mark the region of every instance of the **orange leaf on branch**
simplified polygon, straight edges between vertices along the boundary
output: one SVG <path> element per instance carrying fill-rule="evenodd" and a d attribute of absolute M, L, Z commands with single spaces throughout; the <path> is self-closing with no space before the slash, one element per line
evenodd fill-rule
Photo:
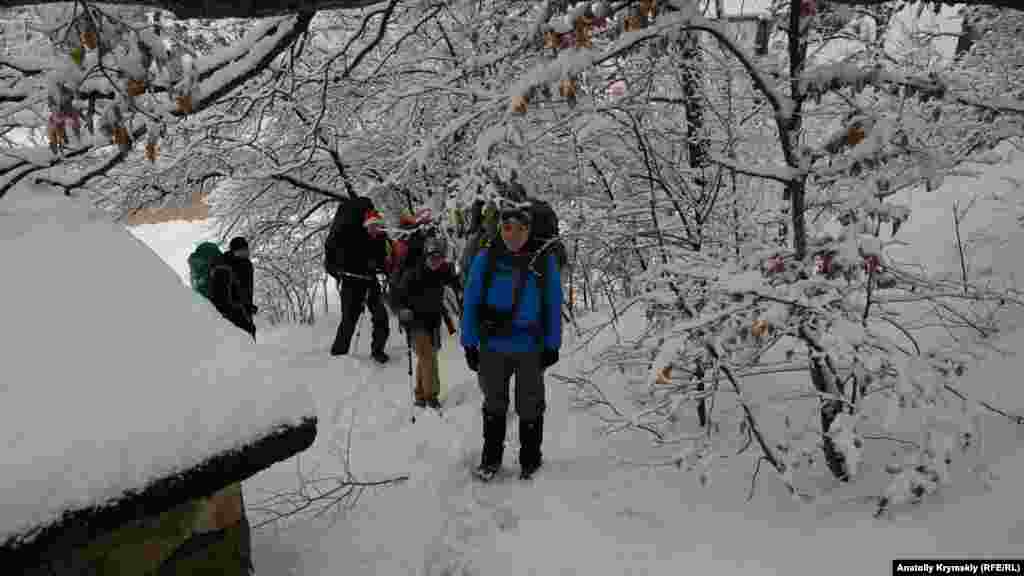
<path fill-rule="evenodd" d="M 156 161 L 157 155 L 157 147 L 156 143 L 150 142 L 145 145 L 145 158 L 152 163 Z"/>
<path fill-rule="evenodd" d="M 48 130 L 48 139 L 51 146 L 60 147 L 66 145 L 66 132 L 63 126 L 50 126 Z"/>
<path fill-rule="evenodd" d="M 866 136 L 864 128 L 859 125 L 849 127 L 847 134 L 847 144 L 851 146 L 855 146 L 864 140 Z"/>
<path fill-rule="evenodd" d="M 753 324 L 751 328 L 751 332 L 753 336 L 757 338 L 761 338 L 765 336 L 768 332 L 770 327 L 769 323 L 763 319 L 757 319 Z"/>
<path fill-rule="evenodd" d="M 527 110 L 528 102 L 527 98 L 521 95 L 517 95 L 512 98 L 512 112 L 519 114 L 525 114 Z"/>
<path fill-rule="evenodd" d="M 589 17 L 585 16 L 581 16 L 576 19 L 575 24 L 575 41 L 576 45 L 582 48 L 592 48 L 591 28 L 593 20 Z"/>
<path fill-rule="evenodd" d="M 112 139 L 113 143 L 123 147 L 130 145 L 130 136 L 127 129 L 123 126 L 118 126 L 113 129 Z"/>
<path fill-rule="evenodd" d="M 129 96 L 134 97 L 141 95 L 145 92 L 146 85 L 144 80 L 134 79 L 129 79 L 126 84 L 126 91 Z"/>
<path fill-rule="evenodd" d="M 672 369 L 672 365 L 667 365 L 661 369 L 657 372 L 656 379 L 656 383 L 662 385 L 671 385 L 672 383 L 671 379 Z"/>
<path fill-rule="evenodd" d="M 184 94 L 186 95 L 177 96 L 176 100 L 177 112 L 184 114 L 190 114 L 193 110 L 192 98 L 190 94 Z"/>
<path fill-rule="evenodd" d="M 544 48 L 551 49 L 557 49 L 560 44 L 560 38 L 558 34 L 552 30 L 548 30 L 544 35 Z"/>
<path fill-rule="evenodd" d="M 641 21 L 640 16 L 636 15 L 632 15 L 625 18 L 624 25 L 624 32 L 630 32 L 637 31 L 641 29 Z"/>
<path fill-rule="evenodd" d="M 98 38 L 96 32 L 92 30 L 88 30 L 81 32 L 80 37 L 81 44 L 87 48 L 87 49 L 94 50 L 98 47 Z"/>
<path fill-rule="evenodd" d="M 641 15 L 646 16 L 653 19 L 656 15 L 656 0 L 640 0 L 640 11 Z"/>
<path fill-rule="evenodd" d="M 573 79 L 564 79 L 560 81 L 559 88 L 560 95 L 565 98 L 573 98 L 576 94 L 576 81 Z"/>

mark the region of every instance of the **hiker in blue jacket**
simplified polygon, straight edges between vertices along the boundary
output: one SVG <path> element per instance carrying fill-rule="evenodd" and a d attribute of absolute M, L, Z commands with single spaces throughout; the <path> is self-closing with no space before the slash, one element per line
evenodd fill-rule
<path fill-rule="evenodd" d="M 483 394 L 483 452 L 475 475 L 484 480 L 491 480 L 501 468 L 511 376 L 516 376 L 515 406 L 520 422 L 520 456 L 521 478 L 530 478 L 542 464 L 541 449 L 545 403 L 544 370 L 557 362 L 561 343 L 561 309 L 563 296 L 559 269 L 554 254 L 538 251 L 530 240 L 531 211 L 529 207 L 505 208 L 501 213 L 501 241 L 480 252 L 472 261 L 465 290 L 461 340 L 469 367 L 476 372 Z"/>

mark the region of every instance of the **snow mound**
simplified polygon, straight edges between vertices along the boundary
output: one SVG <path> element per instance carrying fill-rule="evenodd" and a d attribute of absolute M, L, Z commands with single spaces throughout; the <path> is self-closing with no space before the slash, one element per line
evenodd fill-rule
<path fill-rule="evenodd" d="M 294 379 L 271 381 L 270 360 L 256 357 L 250 337 L 223 320 L 209 302 L 189 289 L 150 249 L 124 229 L 91 209 L 84 200 L 67 198 L 48 190 L 22 187 L 0 201 L 0 260 L 8 271 L 0 299 L 0 348 L 3 352 L 4 379 L 0 380 L 0 435 L 7 440 L 0 474 L 0 540 L 57 519 L 62 512 L 105 503 L 153 481 L 186 470 L 219 453 L 251 443 L 280 425 L 295 424 L 315 413 L 309 388 Z"/>

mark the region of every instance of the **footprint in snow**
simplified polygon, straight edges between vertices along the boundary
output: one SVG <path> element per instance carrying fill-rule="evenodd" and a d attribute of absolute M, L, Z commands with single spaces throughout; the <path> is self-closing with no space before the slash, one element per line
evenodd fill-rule
<path fill-rule="evenodd" d="M 500 531 L 507 532 L 517 529 L 519 525 L 520 516 L 510 508 L 506 507 L 497 507 L 493 512 L 493 517 Z"/>

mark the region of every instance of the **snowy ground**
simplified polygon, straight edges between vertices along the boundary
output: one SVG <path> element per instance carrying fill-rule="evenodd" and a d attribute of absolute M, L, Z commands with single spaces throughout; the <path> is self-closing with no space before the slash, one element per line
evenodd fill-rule
<path fill-rule="evenodd" d="M 1017 450 L 1024 433 L 1005 421 L 989 418 L 985 450 L 997 476 L 989 493 L 974 482 L 952 488 L 918 509 L 901 511 L 891 520 L 872 519 L 870 504 L 845 500 L 859 494 L 837 490 L 833 499 L 813 509 L 788 500 L 779 483 L 764 473 L 753 501 L 745 502 L 749 473 L 719 474 L 706 488 L 699 485 L 694 474 L 672 469 L 629 466 L 616 462 L 616 456 L 641 459 L 648 446 L 639 438 L 608 439 L 597 434 L 593 418 L 570 408 L 570 393 L 550 381 L 544 472 L 529 485 L 512 478 L 491 486 L 470 482 L 467 467 L 478 458 L 480 438 L 479 394 L 453 339 L 443 351 L 446 380 L 451 386 L 446 422 L 434 418 L 408 423 L 410 393 L 403 347 L 392 338 L 393 365 L 379 369 L 369 361 L 365 325 L 356 358 L 331 358 L 326 354 L 335 326 L 330 323 L 312 328 L 290 328 L 267 334 L 266 344 L 287 360 L 286 373 L 313 386 L 321 426 L 316 445 L 297 460 L 306 475 L 328 476 L 345 471 L 340 455 L 351 433 L 351 469 L 364 482 L 409 474 L 409 482 L 365 493 L 355 508 L 343 516 L 301 520 L 255 534 L 256 567 L 267 574 L 536 574 L 678 574 L 684 565 L 723 574 L 736 572 L 816 574 L 827 561 L 835 574 L 887 573 L 891 558 L 972 555 L 1012 555 L 1024 548 L 1024 516 L 1015 505 L 1024 476 L 1024 452 Z M 278 465 L 246 483 L 247 504 L 252 507 L 269 493 L 297 486 L 296 460 Z M 517 440 L 514 424 L 510 429 L 505 465 L 514 472 Z M 571 370 L 572 358 L 553 370 Z M 1013 363 L 993 368 L 1005 375 Z"/>

